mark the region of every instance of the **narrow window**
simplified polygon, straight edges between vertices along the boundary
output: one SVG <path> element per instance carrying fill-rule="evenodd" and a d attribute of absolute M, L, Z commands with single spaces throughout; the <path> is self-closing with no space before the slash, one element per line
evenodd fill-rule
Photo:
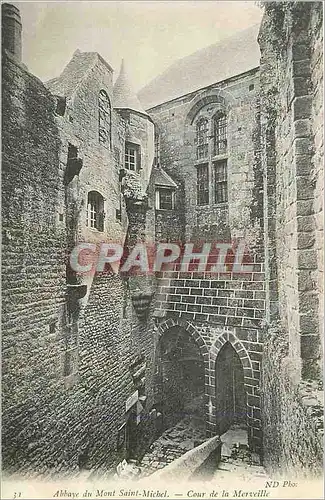
<path fill-rule="evenodd" d="M 208 154 L 208 136 L 209 124 L 207 119 L 205 118 L 201 118 L 197 123 L 196 127 L 196 131 L 197 153 L 197 159 L 207 158 Z"/>
<path fill-rule="evenodd" d="M 215 203 L 223 203 L 228 201 L 228 197 L 227 174 L 227 160 L 223 160 L 214 163 L 215 185 Z"/>
<path fill-rule="evenodd" d="M 197 204 L 200 205 L 205 205 L 209 203 L 209 191 L 208 168 L 208 164 L 203 164 L 205 165 L 201 165 L 197 166 Z"/>
<path fill-rule="evenodd" d="M 130 143 L 126 143 L 125 146 L 125 169 L 137 172 L 138 171 L 140 170 L 140 149 L 138 145 L 135 145 Z"/>
<path fill-rule="evenodd" d="M 160 188 L 156 190 L 156 209 L 159 210 L 173 210 L 174 208 L 174 192 L 172 189 L 166 188 Z"/>
<path fill-rule="evenodd" d="M 64 358 L 64 362 L 63 375 L 65 376 L 69 376 L 73 371 L 73 367 L 71 351 L 66 351 L 65 354 Z"/>
<path fill-rule="evenodd" d="M 87 226 L 90 228 L 96 229 L 99 231 L 104 231 L 104 216 L 105 218 L 104 209 L 104 200 L 101 194 L 94 191 L 88 192 L 87 215 Z"/>
<path fill-rule="evenodd" d="M 107 94 L 104 90 L 101 90 L 99 94 L 99 142 L 109 148 L 111 144 L 111 106 L 109 98 Z"/>
<path fill-rule="evenodd" d="M 216 155 L 225 154 L 227 151 L 227 122 L 226 115 L 222 113 L 217 115 L 214 119 L 214 154 Z"/>
<path fill-rule="evenodd" d="M 68 143 L 68 160 L 77 159 L 78 157 L 78 148 L 70 143 Z"/>
<path fill-rule="evenodd" d="M 154 163 L 155 165 L 159 165 L 160 163 L 160 137 L 158 133 L 155 133 L 154 140 L 154 144 L 155 154 Z"/>

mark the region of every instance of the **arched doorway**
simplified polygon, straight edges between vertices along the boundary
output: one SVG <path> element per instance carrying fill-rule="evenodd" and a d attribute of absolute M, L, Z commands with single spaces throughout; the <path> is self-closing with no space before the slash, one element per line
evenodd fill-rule
<path fill-rule="evenodd" d="M 220 435 L 227 431 L 232 424 L 246 425 L 246 395 L 244 383 L 244 374 L 241 360 L 230 342 L 226 342 L 221 349 L 217 358 L 215 367 L 216 385 L 216 413 L 217 433 Z"/>
<path fill-rule="evenodd" d="M 196 420 L 199 425 L 205 426 L 204 385 L 204 361 L 198 346 L 187 331 L 183 327 L 176 326 L 169 329 L 160 339 L 158 346 L 158 354 L 159 394 L 157 394 L 157 409 L 162 412 L 163 420 L 163 428 L 166 429 L 174 425 L 179 421 L 185 418 Z"/>

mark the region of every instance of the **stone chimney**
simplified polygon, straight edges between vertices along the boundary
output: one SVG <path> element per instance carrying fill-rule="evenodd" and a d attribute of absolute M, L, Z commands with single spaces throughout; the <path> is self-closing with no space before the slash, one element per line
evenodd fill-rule
<path fill-rule="evenodd" d="M 11 4 L 5 3 L 1 5 L 2 23 L 2 50 L 6 50 L 10 52 L 15 58 L 19 62 L 21 62 L 22 54 L 22 36 L 21 38 L 22 26 L 21 19 L 19 9 L 15 6 Z"/>

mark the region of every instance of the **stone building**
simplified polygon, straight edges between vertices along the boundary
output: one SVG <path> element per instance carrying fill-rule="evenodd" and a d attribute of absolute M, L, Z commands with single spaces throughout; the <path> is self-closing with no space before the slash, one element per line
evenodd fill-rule
<path fill-rule="evenodd" d="M 3 209 L 3 461 L 5 470 L 25 474 L 73 473 L 85 467 L 111 471 L 122 458 L 139 458 L 161 432 L 194 409 L 204 423 L 207 437 L 224 433 L 233 423 L 247 427 L 249 447 L 261 455 L 268 470 L 301 474 L 320 473 L 322 456 L 320 391 L 322 352 L 323 187 L 322 70 L 322 2 L 266 3 L 262 23 L 179 61 L 135 95 L 123 63 L 114 86 L 112 68 L 99 54 L 76 51 L 61 75 L 45 84 L 31 74 L 21 60 L 21 21 L 18 9 L 10 4 L 2 4 L 3 40 Z M 193 254 L 218 243 L 225 254 L 225 268 L 217 272 L 203 271 L 196 261 L 184 268 L 178 262 L 150 276 L 125 275 L 105 265 L 98 272 L 80 276 L 69 264 L 69 256 L 77 244 L 119 243 L 128 248 L 140 241 L 191 244 Z M 250 272 L 238 272 L 233 265 L 243 240 L 249 258 Z"/>

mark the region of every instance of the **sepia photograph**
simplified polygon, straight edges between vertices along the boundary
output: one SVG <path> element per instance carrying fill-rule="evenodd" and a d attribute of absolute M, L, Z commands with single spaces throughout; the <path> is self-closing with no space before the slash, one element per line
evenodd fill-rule
<path fill-rule="evenodd" d="M 323 1 L 190 1 L 75 1 L 1 2 L 2 57 L 2 205 L 1 451 L 3 499 L 195 499 L 323 499 L 324 228 L 323 87 Z"/>

